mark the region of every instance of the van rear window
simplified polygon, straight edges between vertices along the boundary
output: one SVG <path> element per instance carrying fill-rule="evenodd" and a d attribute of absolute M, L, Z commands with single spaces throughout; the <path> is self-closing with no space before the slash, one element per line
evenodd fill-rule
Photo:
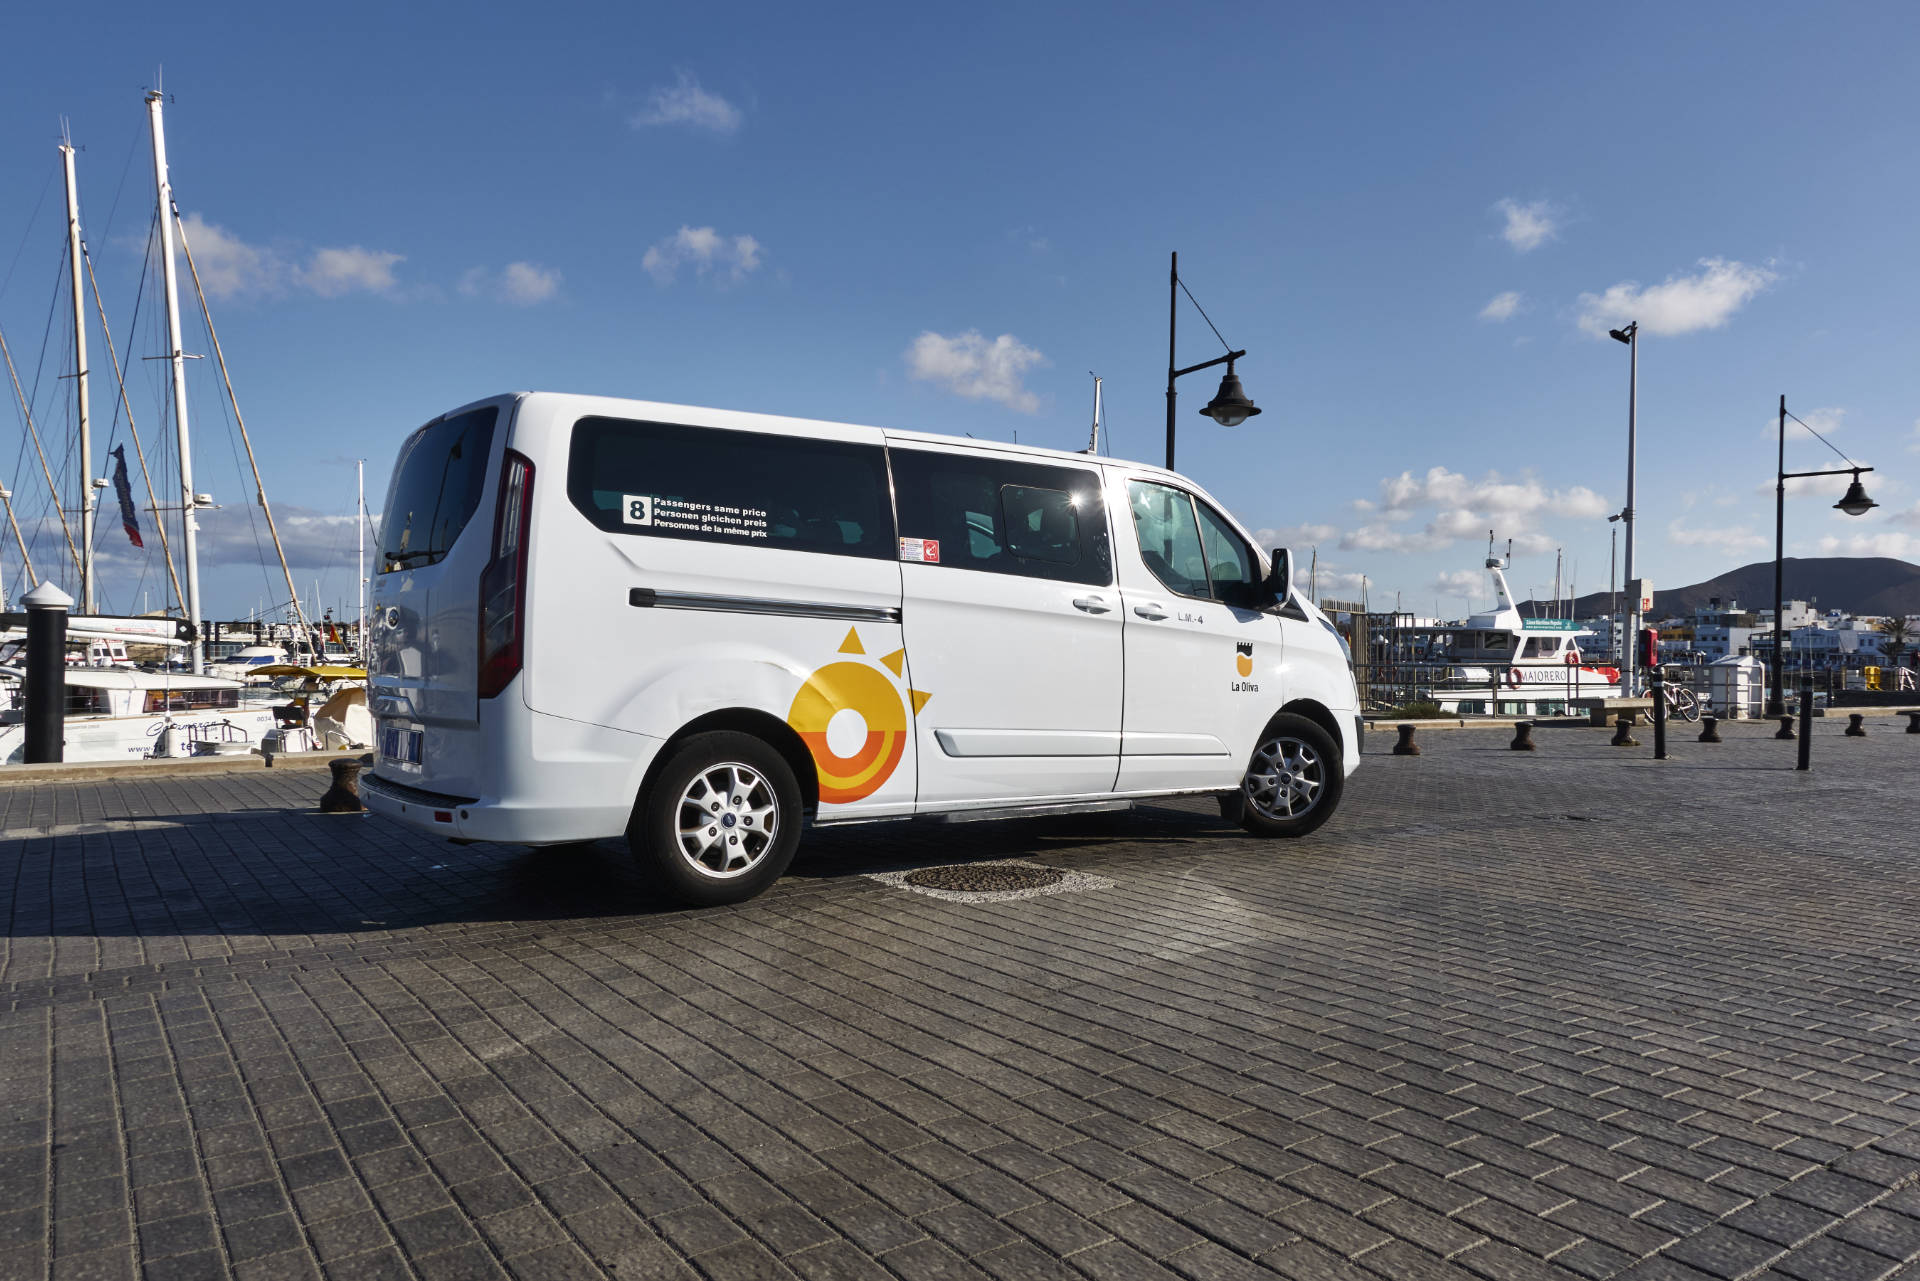
<path fill-rule="evenodd" d="M 427 424 L 401 445 L 381 520 L 379 572 L 384 573 L 433 564 L 444 558 L 479 505 L 484 488 L 498 408 L 490 406 Z"/>
<path fill-rule="evenodd" d="M 830 554 L 891 559 L 896 553 L 884 451 L 877 445 L 599 417 L 582 419 L 573 430 L 567 488 L 572 504 L 596 526 L 613 533 L 774 547 Z"/>

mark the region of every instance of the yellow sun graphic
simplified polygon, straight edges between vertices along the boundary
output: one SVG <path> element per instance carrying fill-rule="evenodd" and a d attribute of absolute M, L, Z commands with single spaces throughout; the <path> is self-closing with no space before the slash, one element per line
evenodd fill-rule
<path fill-rule="evenodd" d="M 862 662 L 842 660 L 826 664 L 809 675 L 795 696 L 786 719 L 806 743 L 816 765 L 821 803 L 844 803 L 869 797 L 889 779 L 903 757 L 909 718 L 918 713 L 932 695 L 914 689 L 905 690 L 912 710 L 894 683 L 877 668 Z M 854 737 L 856 745 L 844 756 L 829 743 L 829 726 L 838 716 L 843 718 L 833 738 Z M 880 657 L 878 662 L 897 679 L 904 673 L 904 649 Z M 850 629 L 839 653 L 866 656 L 866 651 L 854 629 Z"/>

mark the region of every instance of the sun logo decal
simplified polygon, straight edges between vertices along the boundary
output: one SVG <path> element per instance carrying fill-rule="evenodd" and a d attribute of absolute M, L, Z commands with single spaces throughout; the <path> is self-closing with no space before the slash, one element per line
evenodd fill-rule
<path fill-rule="evenodd" d="M 1239 675 L 1243 678 L 1251 676 L 1253 669 L 1253 645 L 1248 642 L 1236 643 L 1236 668 Z"/>
<path fill-rule="evenodd" d="M 816 765 L 821 803 L 846 803 L 869 797 L 889 779 L 903 757 L 909 721 L 932 695 L 908 688 L 903 692 L 895 682 L 904 674 L 904 649 L 879 657 L 880 667 L 849 659 L 832 662 L 811 673 L 797 692 L 786 719 L 806 744 Z M 854 628 L 850 630 L 838 653 L 865 657 L 866 651 Z"/>

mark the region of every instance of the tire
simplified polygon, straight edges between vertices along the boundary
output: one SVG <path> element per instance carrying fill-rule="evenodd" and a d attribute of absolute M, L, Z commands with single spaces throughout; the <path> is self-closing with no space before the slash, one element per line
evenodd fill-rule
<path fill-rule="evenodd" d="M 665 896 L 687 906 L 710 906 L 742 902 L 759 895 L 784 873 L 798 844 L 803 815 L 800 788 L 784 757 L 764 741 L 745 733 L 726 731 L 694 735 L 673 751 L 638 804 L 627 832 L 630 850 L 644 872 L 652 873 Z M 682 821 L 696 813 L 722 819 L 703 828 Z"/>
<path fill-rule="evenodd" d="M 1689 722 L 1696 722 L 1700 719 L 1701 711 L 1699 698 L 1691 689 L 1684 687 L 1676 687 L 1673 691 L 1673 711 L 1683 719 Z"/>
<path fill-rule="evenodd" d="M 1239 795 L 1221 799 L 1222 817 L 1236 818 L 1247 832 L 1264 837 L 1299 837 L 1312 833 L 1332 817 L 1343 795 L 1345 776 L 1339 748 L 1327 731 L 1307 717 L 1283 712 L 1270 721 L 1252 755 Z M 1237 816 L 1228 811 L 1235 805 L 1240 810 Z"/>

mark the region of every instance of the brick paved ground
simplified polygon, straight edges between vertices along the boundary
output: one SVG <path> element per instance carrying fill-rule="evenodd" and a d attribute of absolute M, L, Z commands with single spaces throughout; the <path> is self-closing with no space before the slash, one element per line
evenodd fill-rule
<path fill-rule="evenodd" d="M 657 910 L 612 848 L 584 858 L 437 843 L 375 820 L 316 815 L 316 773 L 0 788 L 0 875 L 13 892 L 0 983 L 0 1277 L 429 1277 L 1183 1278 L 1883 1277 L 1920 1249 L 1920 855 L 1913 840 L 1920 743 L 1882 722 L 1862 741 L 1822 722 L 1811 776 L 1753 727 L 1710 749 L 1677 736 L 1675 761 L 1607 747 L 1604 731 L 1541 730 L 1538 755 L 1508 753 L 1495 733 L 1428 734 L 1421 759 L 1370 755 L 1337 822 L 1309 842 L 1260 844 L 1224 829 L 1204 806 L 1009 827 L 871 829 L 819 837 L 794 874 L 755 904 L 698 914 Z M 863 871 L 1014 855 L 1110 879 L 1107 888 L 989 905 L 945 903 L 875 883 Z"/>

